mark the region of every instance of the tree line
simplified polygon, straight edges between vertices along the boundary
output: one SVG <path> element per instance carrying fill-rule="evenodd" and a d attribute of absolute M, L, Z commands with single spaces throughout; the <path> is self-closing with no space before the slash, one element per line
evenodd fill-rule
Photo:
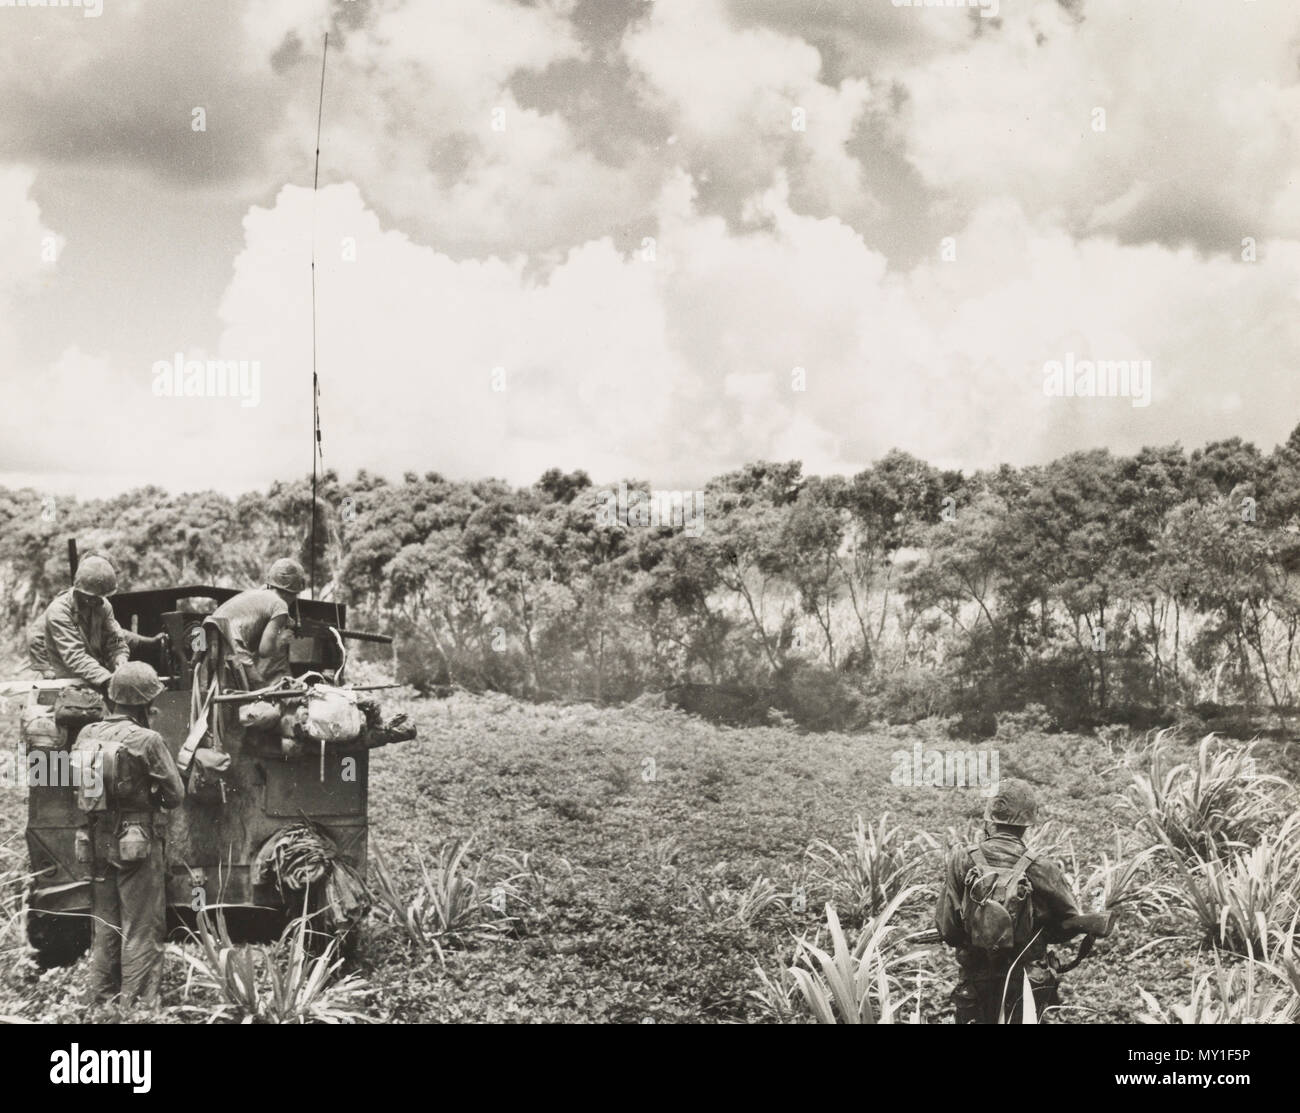
<path fill-rule="evenodd" d="M 1300 427 L 1269 454 L 1236 437 L 1187 452 L 1179 445 L 1146 448 L 1128 457 L 1101 449 L 1064 456 L 1048 464 L 958 473 L 895 450 L 854 476 L 809 476 L 798 462 L 755 462 L 709 481 L 693 504 L 694 521 L 610 511 L 618 485 L 598 486 L 583 472 L 549 471 L 529 488 L 408 473 L 397 483 L 360 471 L 350 483 L 327 471 L 313 506 L 309 482 L 276 483 L 264 494 L 170 493 L 153 486 L 103 500 L 61 500 L 31 489 L 0 490 L 0 615 L 12 641 L 68 579 L 64 538 L 113 559 L 125 589 L 189 582 L 241 587 L 257 583 L 273 558 L 292 554 L 316 569 L 318 595 L 348 603 L 351 624 L 372 623 L 395 633 L 398 675 L 425 691 L 453 685 L 526 697 L 622 701 L 647 692 L 697 690 L 734 693 L 743 707 L 774 708 L 812 728 L 952 715 L 979 730 L 995 713 L 1032 707 L 1064 727 L 1110 720 L 1155 721 L 1204 704 L 1241 706 L 1285 718 L 1295 700 L 1300 603 Z M 630 501 L 650 499 L 649 484 L 627 480 Z"/>

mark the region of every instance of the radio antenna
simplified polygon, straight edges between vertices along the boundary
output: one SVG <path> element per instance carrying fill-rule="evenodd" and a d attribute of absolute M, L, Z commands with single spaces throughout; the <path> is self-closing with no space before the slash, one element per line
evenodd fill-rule
<path fill-rule="evenodd" d="M 319 383 L 317 369 L 316 302 L 316 260 L 315 221 L 319 174 L 321 128 L 323 113 L 323 100 L 328 42 L 328 31 L 323 38 L 322 62 L 319 94 L 313 189 L 311 235 L 312 347 L 312 390 L 313 436 L 310 544 L 310 583 L 312 599 L 316 598 L 316 550 L 317 500 L 317 467 L 321 454 L 321 439 L 319 409 Z"/>

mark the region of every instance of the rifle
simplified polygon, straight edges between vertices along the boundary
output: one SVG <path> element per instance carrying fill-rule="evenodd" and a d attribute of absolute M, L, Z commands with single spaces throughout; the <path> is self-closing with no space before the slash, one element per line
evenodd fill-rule
<path fill-rule="evenodd" d="M 1069 973 L 1090 955 L 1096 939 L 1108 937 L 1118 913 L 1113 909 L 1108 909 L 1101 912 L 1081 915 L 1068 918 L 1061 925 L 1063 930 L 1069 931 L 1073 934 L 1082 932 L 1084 936 L 1075 958 L 1067 964 L 1056 967 L 1056 973 Z"/>
<path fill-rule="evenodd" d="M 267 687 L 262 689 L 246 692 L 232 692 L 215 696 L 213 702 L 219 704 L 235 703 L 239 704 L 255 702 L 299 698 L 306 696 L 306 688 Z M 385 690 L 402 687 L 396 684 L 377 684 L 373 685 L 345 685 L 339 686 L 350 692 L 359 692 Z"/>

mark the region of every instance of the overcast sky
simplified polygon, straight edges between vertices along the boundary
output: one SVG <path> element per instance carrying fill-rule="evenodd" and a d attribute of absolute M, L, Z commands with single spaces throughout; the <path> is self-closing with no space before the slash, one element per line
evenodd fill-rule
<path fill-rule="evenodd" d="M 324 460 L 348 477 L 360 466 L 397 478 L 405 470 L 531 482 L 550 465 L 684 489 L 748 460 L 802 458 L 811 472 L 854 471 L 896 446 L 948 467 L 1040 462 L 1069 450 L 1244 436 L 1268 450 L 1300 421 L 1300 6 L 1295 0 L 1001 0 L 998 19 L 964 8 L 895 7 L 889 0 L 272 0 L 102 0 L 102 10 L 12 8 L 0 6 L 0 483 L 94 496 L 144 484 L 239 491 L 310 471 L 311 249 L 316 247 Z M 1151 400 L 1046 397 L 1044 363 L 1075 359 L 1151 360 Z M 156 363 L 182 358 L 258 361 L 258 399 L 157 396 Z M 330 30 L 318 196 L 311 189 L 322 32 Z"/>

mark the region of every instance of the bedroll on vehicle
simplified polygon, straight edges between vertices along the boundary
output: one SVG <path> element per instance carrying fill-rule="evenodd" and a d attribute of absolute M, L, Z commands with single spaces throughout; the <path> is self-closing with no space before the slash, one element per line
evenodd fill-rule
<path fill-rule="evenodd" d="M 66 744 L 66 733 L 57 725 L 52 707 L 39 705 L 23 706 L 21 714 L 20 729 L 20 737 L 27 750 L 61 750 Z"/>

